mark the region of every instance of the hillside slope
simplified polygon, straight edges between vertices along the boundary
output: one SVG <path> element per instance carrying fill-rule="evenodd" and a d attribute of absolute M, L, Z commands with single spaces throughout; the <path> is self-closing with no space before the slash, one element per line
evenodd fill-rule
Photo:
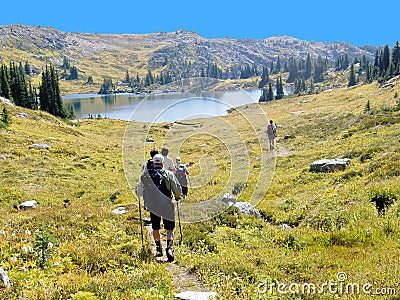
<path fill-rule="evenodd" d="M 314 58 L 321 57 L 333 62 L 340 56 L 348 54 L 350 58 L 366 56 L 369 60 L 373 60 L 376 48 L 372 47 L 359 47 L 343 42 L 328 43 L 302 40 L 287 36 L 271 37 L 261 40 L 225 38 L 214 38 L 210 39 L 200 36 L 196 33 L 183 30 L 167 33 L 139 34 L 97 34 L 64 32 L 48 27 L 36 27 L 19 25 L 0 26 L 0 57 L 3 64 L 12 61 L 22 62 L 29 61 L 38 73 L 46 64 L 51 63 L 57 67 L 61 65 L 65 57 L 79 69 L 80 80 L 63 81 L 61 86 L 64 94 L 71 93 L 97 92 L 104 77 L 109 76 L 115 81 L 124 79 L 126 71 L 130 72 L 131 76 L 145 76 L 148 70 L 160 72 L 172 71 L 185 76 L 198 76 L 208 64 L 216 64 L 221 68 L 225 70 L 246 64 L 267 65 L 276 64 L 279 55 L 282 66 L 291 57 L 306 59 L 307 52 Z M 83 85 L 89 76 L 93 76 L 95 85 Z M 34 82 L 39 80 L 33 77 Z"/>
<path fill-rule="evenodd" d="M 387 299 L 397 299 L 388 288 L 397 288 L 400 277 L 398 246 L 400 235 L 399 141 L 400 127 L 400 80 L 396 79 L 383 86 L 372 84 L 324 92 L 320 94 L 263 103 L 260 107 L 279 125 L 275 170 L 271 185 L 257 206 L 263 217 L 258 219 L 241 215 L 235 210 L 229 210 L 212 219 L 194 224 L 183 224 L 183 245 L 176 248 L 179 265 L 196 273 L 204 285 L 225 299 L 253 299 L 270 296 L 282 296 L 272 284 L 311 283 L 320 289 L 325 283 L 371 285 L 369 292 L 382 295 L 383 287 Z M 11 278 L 12 288 L 8 291 L 0 287 L 1 299 L 69 299 L 86 293 L 98 299 L 173 299 L 174 290 L 170 275 L 163 265 L 148 261 L 141 256 L 140 230 L 136 197 L 132 195 L 124 174 L 122 155 L 125 122 L 110 120 L 87 120 L 68 124 L 44 113 L 6 106 L 12 117 L 10 126 L 0 129 L 0 214 L 0 265 Z M 258 178 L 261 148 L 268 148 L 265 139 L 257 146 L 254 133 L 264 129 L 260 128 L 251 129 L 239 113 L 250 116 L 255 108 L 255 104 L 246 106 L 222 118 L 197 120 L 182 126 L 170 124 L 153 125 L 137 123 L 132 125 L 133 130 L 148 130 L 159 148 L 164 137 L 176 137 L 191 130 L 193 136 L 182 143 L 181 154 L 183 160 L 193 163 L 190 168 L 192 176 L 200 175 L 203 157 L 211 156 L 218 167 L 211 180 L 202 186 L 190 188 L 188 202 L 202 201 L 225 189 L 225 181 L 230 175 L 230 159 L 241 154 L 226 150 L 216 136 L 196 134 L 202 126 L 210 126 L 219 134 L 231 134 L 219 119 L 233 125 L 242 138 L 252 160 L 249 166 L 249 177 L 238 200 L 248 201 L 257 180 L 263 182 L 264 178 Z M 310 163 L 319 158 L 351 157 L 352 162 L 345 171 L 330 173 L 314 173 L 309 171 Z M 328 299 L 339 295 L 369 299 L 365 291 L 350 290 L 290 292 L 290 296 L 301 298 Z M 58 239 L 44 261 L 30 250 L 44 244 L 39 228 Z M 36 199 L 40 204 L 36 210 L 19 211 L 14 206 L 28 199 Z M 379 215 L 372 200 L 384 200 L 388 204 L 384 213 Z M 115 215 L 110 212 L 122 204 L 130 210 L 125 215 Z M 45 143 L 51 146 L 50 150 L 29 148 L 32 143 Z M 155 145 L 138 142 L 138 150 Z M 24 111 L 28 117 L 15 116 Z M 137 161 L 143 152 L 137 151 Z M 365 110 L 369 100 L 370 110 Z"/>

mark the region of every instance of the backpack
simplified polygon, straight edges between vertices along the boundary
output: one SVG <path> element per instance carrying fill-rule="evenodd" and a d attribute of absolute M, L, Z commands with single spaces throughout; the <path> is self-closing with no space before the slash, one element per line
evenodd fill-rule
<path fill-rule="evenodd" d="M 181 165 L 177 165 L 176 170 L 176 177 L 180 185 L 186 187 L 188 183 L 187 175 L 184 167 L 181 167 Z"/>
<path fill-rule="evenodd" d="M 158 169 L 151 167 L 144 172 L 141 177 L 141 181 L 143 184 L 143 193 L 144 205 L 146 209 L 155 212 L 161 207 L 171 203 L 171 191 L 167 189 L 166 181 L 168 178 L 164 171 L 162 169 Z"/>
<path fill-rule="evenodd" d="M 267 134 L 271 136 L 276 136 L 276 131 L 273 125 L 271 124 L 270 123 L 267 127 Z"/>

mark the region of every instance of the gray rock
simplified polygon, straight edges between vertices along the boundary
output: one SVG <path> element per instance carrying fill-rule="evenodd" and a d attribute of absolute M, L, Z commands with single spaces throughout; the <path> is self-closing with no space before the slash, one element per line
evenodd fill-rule
<path fill-rule="evenodd" d="M 229 193 L 225 193 L 222 198 L 221 201 L 227 204 L 231 203 L 233 205 L 235 202 L 236 204 L 236 198 L 232 196 Z"/>
<path fill-rule="evenodd" d="M 237 207 L 242 214 L 244 214 L 257 217 L 257 218 L 261 218 L 261 214 L 260 213 L 251 203 L 247 202 L 237 202 L 232 205 L 232 206 Z"/>
<path fill-rule="evenodd" d="M 51 149 L 51 146 L 50 146 L 46 144 L 31 144 L 29 147 L 29 149 L 33 148 L 40 149 Z"/>
<path fill-rule="evenodd" d="M 0 102 L 7 105 L 15 107 L 13 106 L 15 106 L 14 103 L 13 104 L 10 100 L 3 97 L 0 97 Z"/>
<path fill-rule="evenodd" d="M 16 117 L 27 118 L 29 117 L 27 113 L 23 112 L 20 112 L 16 114 Z"/>
<path fill-rule="evenodd" d="M 7 159 L 5 156 L 1 155 L 0 156 L 0 160 L 2 160 L 6 161 Z"/>
<path fill-rule="evenodd" d="M 288 230 L 292 229 L 288 224 L 284 223 L 283 222 L 280 226 L 280 228 L 284 230 Z"/>
<path fill-rule="evenodd" d="M 112 212 L 113 214 L 117 214 L 118 215 L 127 213 L 129 211 L 124 207 L 119 207 L 115 208 Z"/>
<path fill-rule="evenodd" d="M 146 138 L 146 143 L 154 143 L 154 139 L 152 138 Z"/>
<path fill-rule="evenodd" d="M 19 205 L 19 209 L 35 209 L 37 207 L 38 203 L 36 200 L 27 200 L 29 201 L 25 201 Z"/>
<path fill-rule="evenodd" d="M 315 161 L 314 162 L 310 164 L 310 171 L 315 172 L 324 172 L 343 171 L 350 164 L 351 160 L 351 159 L 347 158 L 339 159 L 340 158 L 336 158 L 334 159 L 323 159 Z"/>
<path fill-rule="evenodd" d="M 0 267 L 0 279 L 7 288 L 10 288 L 11 286 L 9 278 L 4 270 Z"/>
<path fill-rule="evenodd" d="M 211 300 L 216 298 L 217 294 L 216 292 L 198 292 L 190 291 L 186 291 L 174 295 L 177 299 L 186 300 Z"/>

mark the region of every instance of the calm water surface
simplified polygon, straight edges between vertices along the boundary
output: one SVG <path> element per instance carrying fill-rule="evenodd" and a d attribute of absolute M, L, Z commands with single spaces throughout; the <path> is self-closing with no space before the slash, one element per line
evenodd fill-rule
<path fill-rule="evenodd" d="M 247 91 L 239 90 L 237 91 L 215 92 L 202 92 L 201 94 L 181 93 L 169 93 L 153 95 L 118 94 L 104 95 L 91 94 L 77 95 L 69 95 L 63 97 L 64 101 L 67 106 L 72 105 L 78 118 L 86 118 L 90 115 L 96 117 L 100 115 L 108 118 L 126 120 L 132 120 L 146 122 L 172 122 L 178 120 L 183 120 L 206 117 L 226 115 L 228 109 L 245 104 L 258 102 L 262 90 L 249 90 Z"/>

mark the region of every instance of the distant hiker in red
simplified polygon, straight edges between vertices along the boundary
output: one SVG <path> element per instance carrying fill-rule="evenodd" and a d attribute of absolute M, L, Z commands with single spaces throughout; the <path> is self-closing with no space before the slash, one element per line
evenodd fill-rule
<path fill-rule="evenodd" d="M 268 125 L 267 124 L 266 131 L 267 137 L 269 141 L 270 149 L 271 150 L 275 149 L 275 145 L 276 131 L 276 126 L 271 119 Z"/>

